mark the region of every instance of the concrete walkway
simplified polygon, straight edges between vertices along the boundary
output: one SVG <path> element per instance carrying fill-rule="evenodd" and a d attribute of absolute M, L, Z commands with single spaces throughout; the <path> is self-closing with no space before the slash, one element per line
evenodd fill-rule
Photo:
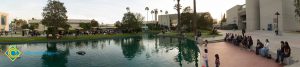
<path fill-rule="evenodd" d="M 291 47 L 292 53 L 291 55 L 292 57 L 291 63 L 287 65 L 284 66 L 287 67 L 296 67 L 300 66 L 299 60 L 300 58 L 300 44 L 299 46 L 300 42 L 300 34 L 298 33 L 283 33 L 283 35 L 281 36 L 275 36 L 274 32 L 272 31 L 255 31 L 251 32 L 246 32 L 247 37 L 248 36 L 252 36 L 254 43 L 253 49 L 255 47 L 257 42 L 255 41 L 258 39 L 260 39 L 264 44 L 265 39 L 269 39 L 270 43 L 270 51 L 272 55 L 272 58 L 277 58 L 275 57 L 276 55 L 276 51 L 279 47 L 280 49 L 280 41 L 288 41 Z M 229 30 L 219 30 L 223 35 L 224 36 L 220 36 L 213 38 L 206 38 L 203 40 L 213 41 L 218 40 L 222 40 L 224 37 L 226 32 L 227 33 L 232 33 L 241 34 L 241 31 L 239 30 L 235 31 Z M 267 67 L 269 67 L 268 65 Z"/>
<path fill-rule="evenodd" d="M 231 44 L 223 42 L 219 42 L 217 43 L 212 43 L 208 44 L 208 50 L 209 66 L 211 67 L 215 67 L 215 59 L 214 55 L 217 54 L 219 54 L 220 57 L 221 67 L 281 67 L 283 66 L 270 59 L 265 58 L 255 54 L 254 52 L 251 52 L 247 50 Z"/>

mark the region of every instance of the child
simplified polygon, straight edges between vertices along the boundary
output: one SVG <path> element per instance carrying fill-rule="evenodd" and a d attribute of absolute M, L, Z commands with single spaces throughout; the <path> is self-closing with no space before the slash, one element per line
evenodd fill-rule
<path fill-rule="evenodd" d="M 207 49 L 203 50 L 206 52 L 204 53 L 203 57 L 205 61 L 206 67 L 208 67 L 208 53 L 207 55 L 208 51 Z"/>
<path fill-rule="evenodd" d="M 208 41 L 206 39 L 204 45 L 205 49 L 207 49 Z"/>
<path fill-rule="evenodd" d="M 216 67 L 219 67 L 220 65 L 219 55 L 217 54 L 215 54 L 215 61 Z"/>

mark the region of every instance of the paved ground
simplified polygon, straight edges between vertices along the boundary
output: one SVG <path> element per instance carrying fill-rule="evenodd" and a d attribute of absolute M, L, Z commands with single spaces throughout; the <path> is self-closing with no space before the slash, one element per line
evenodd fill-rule
<path fill-rule="evenodd" d="M 264 42 L 266 38 L 267 39 L 271 40 L 270 41 L 270 51 L 272 55 L 272 56 L 274 59 L 276 55 L 276 51 L 279 47 L 280 49 L 280 41 L 288 41 L 291 47 L 292 53 L 291 55 L 292 57 L 291 63 L 287 65 L 284 66 L 287 67 L 299 67 L 300 65 L 299 58 L 300 60 L 300 44 L 299 46 L 300 42 L 300 34 L 298 33 L 283 33 L 283 35 L 281 36 L 275 36 L 274 32 L 270 31 L 254 31 L 250 32 L 247 32 L 246 35 L 251 36 L 252 36 L 252 37 L 254 41 L 254 45 L 253 47 L 257 46 L 256 45 L 256 40 L 259 39 Z M 227 33 L 234 33 L 241 34 L 241 31 L 237 30 L 238 31 L 226 30 L 218 30 L 224 35 L 222 36 L 221 36 L 213 38 L 205 38 L 210 41 L 216 40 L 220 40 L 224 38 L 226 32 Z M 271 66 L 266 66 L 269 67 Z M 237 61 L 236 63 L 238 63 Z"/>
<path fill-rule="evenodd" d="M 209 66 L 211 67 L 215 67 L 214 62 L 215 62 L 215 58 L 214 56 L 215 54 L 219 54 L 220 56 L 221 67 L 281 67 L 283 66 L 277 63 L 273 61 L 275 60 L 264 58 L 262 57 L 257 55 L 253 52 L 251 52 L 242 48 L 232 45 L 228 43 L 222 42 L 218 42 L 220 43 L 214 43 L 208 44 L 208 48 L 209 62 Z"/>

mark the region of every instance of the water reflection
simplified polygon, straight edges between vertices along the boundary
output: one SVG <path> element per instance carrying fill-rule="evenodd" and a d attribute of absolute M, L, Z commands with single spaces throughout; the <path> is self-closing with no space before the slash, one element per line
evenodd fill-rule
<path fill-rule="evenodd" d="M 140 42 L 142 38 L 140 37 L 136 37 L 134 38 L 127 38 L 123 39 L 121 47 L 122 48 L 123 56 L 124 54 L 125 58 L 129 58 L 127 59 L 129 60 L 133 59 L 136 55 L 140 55 L 144 48 L 142 44 Z"/>
<path fill-rule="evenodd" d="M 18 59 L 17 62 L 21 62 L 24 64 L 14 64 L 17 66 L 28 66 L 34 64 L 46 67 L 118 67 L 122 66 L 127 67 L 198 67 L 199 51 L 198 47 L 196 46 L 194 42 L 189 40 L 176 38 L 164 37 L 159 37 L 151 35 L 147 35 L 139 37 L 132 37 L 113 39 L 107 39 L 88 41 L 67 42 L 53 43 L 47 43 L 25 44 L 21 44 L 16 46 L 23 49 L 20 49 L 24 52 L 42 52 L 42 54 L 34 55 L 35 56 L 24 54 L 21 59 Z M 0 45 L 2 52 L 6 50 L 9 45 Z M 79 51 L 85 51 L 87 54 L 80 56 L 75 53 Z M 4 67 L 10 63 L 10 61 L 4 61 L 4 63 L 0 64 L 0 67 Z M 5 57 L 7 59 L 4 55 L 0 55 L 0 57 Z M 4 59 L 0 58 L 0 61 Z M 31 60 L 33 62 L 27 62 Z"/>
<path fill-rule="evenodd" d="M 57 49 L 57 43 L 51 43 L 46 45 L 47 49 L 42 56 L 43 64 L 44 65 L 46 65 L 46 67 L 66 67 L 66 65 L 64 64 L 68 63 L 68 60 L 67 56 L 68 56 L 70 52 L 68 46 L 67 46 L 65 50 L 63 50 Z"/>

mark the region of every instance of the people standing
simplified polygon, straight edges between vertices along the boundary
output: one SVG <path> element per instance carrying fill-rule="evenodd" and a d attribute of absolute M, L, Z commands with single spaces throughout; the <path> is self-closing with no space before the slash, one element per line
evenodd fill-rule
<path fill-rule="evenodd" d="M 244 29 L 242 29 L 242 35 L 245 36 L 246 30 Z"/>
<path fill-rule="evenodd" d="M 203 56 L 203 59 L 204 57 L 206 67 L 209 67 L 208 62 L 208 50 L 206 49 L 204 49 L 204 53 L 205 52 Z"/>
<path fill-rule="evenodd" d="M 215 54 L 215 63 L 216 67 L 219 67 L 220 65 L 219 55 L 217 54 Z"/>

